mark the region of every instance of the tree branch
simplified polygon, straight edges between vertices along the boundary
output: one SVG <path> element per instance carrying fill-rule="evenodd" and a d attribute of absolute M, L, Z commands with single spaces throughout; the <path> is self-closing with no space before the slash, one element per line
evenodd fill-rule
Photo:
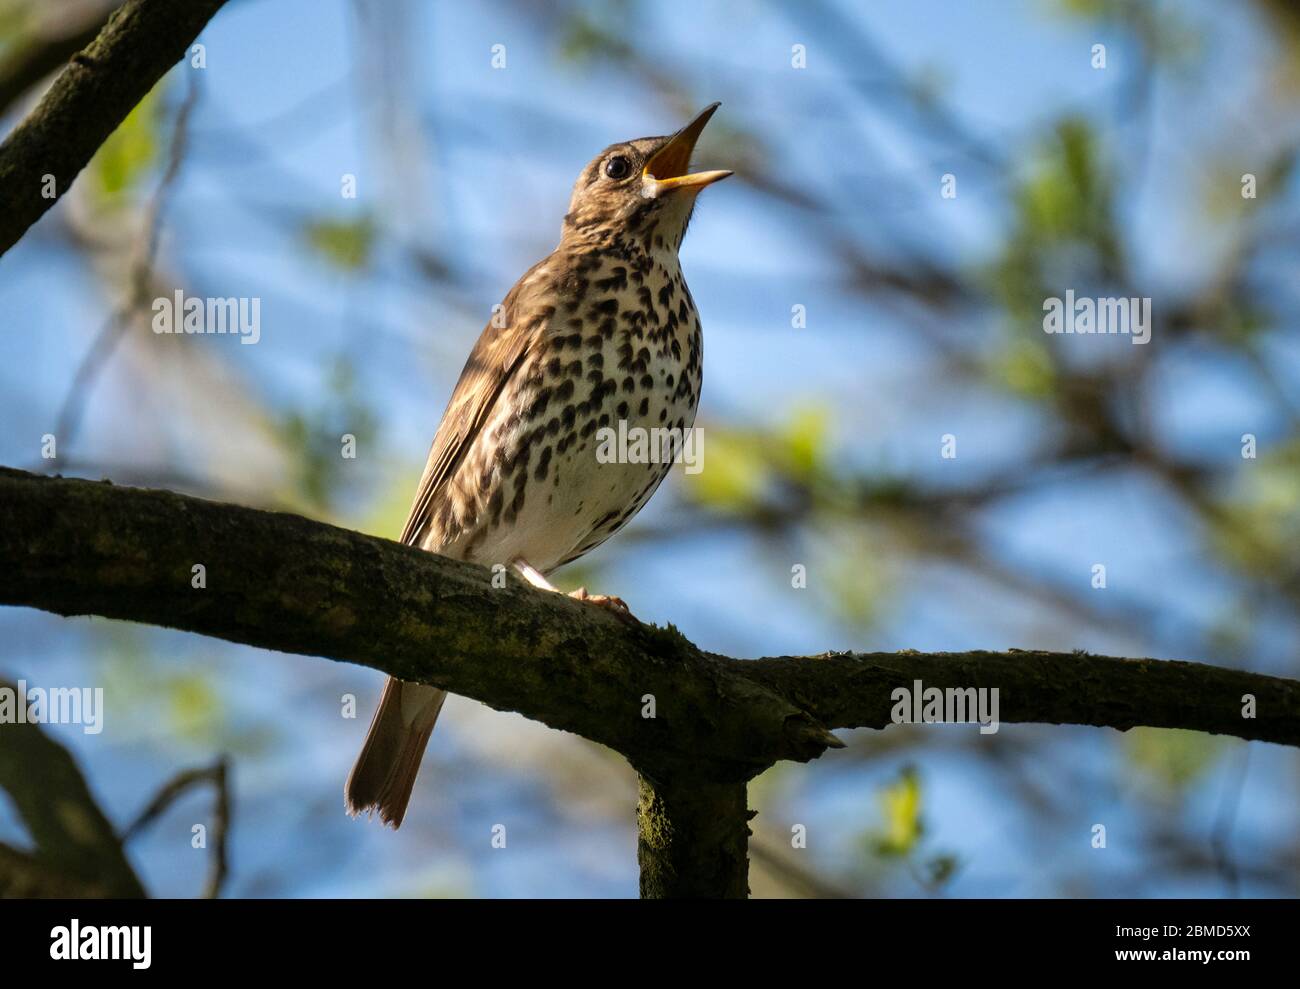
<path fill-rule="evenodd" d="M 1127 730 L 1137 726 L 1188 729 L 1300 747 L 1300 681 L 1181 661 L 1127 658 L 1013 649 L 1005 652 L 974 651 L 958 653 L 849 653 L 744 661 L 741 672 L 788 700 L 830 728 L 885 727 L 891 724 L 892 690 L 921 681 L 925 688 L 999 688 L 999 721 L 1009 723 L 1078 724 Z M 1255 698 L 1253 717 L 1243 717 L 1246 694 Z"/>
<path fill-rule="evenodd" d="M 698 784 L 693 782 L 651 781 L 642 775 L 637 809 L 640 886 L 641 898 L 714 898 L 745 899 L 748 895 L 748 822 L 747 795 L 744 783 Z"/>
<path fill-rule="evenodd" d="M 210 766 L 183 771 L 162 787 L 124 832 L 122 838 L 123 843 L 127 843 L 153 824 L 184 794 L 200 784 L 210 784 L 215 792 L 211 833 L 212 857 L 208 878 L 203 895 L 206 899 L 218 897 L 228 875 L 228 836 L 231 814 L 231 800 L 229 782 L 229 762 L 222 756 Z"/>
<path fill-rule="evenodd" d="M 94 614 L 178 628 L 261 647 L 350 661 L 437 686 L 587 737 L 621 753 L 651 777 L 744 781 L 780 759 L 807 761 L 839 742 L 808 715 L 739 672 L 740 663 L 704 653 L 674 630 L 626 624 L 604 610 L 530 587 L 512 577 L 494 581 L 490 570 L 296 516 L 210 502 L 163 491 L 118 488 L 108 483 L 41 477 L 0 467 L 0 603 L 28 605 L 66 615 Z M 204 567 L 205 588 L 193 587 L 195 565 Z M 656 717 L 642 717 L 648 694 L 654 697 Z"/>
<path fill-rule="evenodd" d="M 70 877 L 36 856 L 0 842 L 0 899 L 96 899 L 111 898 L 118 894 L 101 883 Z"/>
<path fill-rule="evenodd" d="M 300 517 L 205 501 L 164 491 L 119 488 L 107 482 L 49 478 L 0 467 L 0 602 L 27 605 L 66 615 L 92 614 L 184 629 L 252 645 L 358 663 L 411 680 L 426 682 L 606 744 L 655 781 L 676 777 L 741 782 L 782 758 L 805 761 L 840 743 L 825 728 L 889 725 L 894 687 L 998 687 L 1000 721 L 1183 728 L 1300 746 L 1300 682 L 1194 663 L 1037 652 L 846 654 L 754 660 L 730 659 L 701 651 L 675 630 L 625 624 L 604 611 L 494 575 L 489 570 Z M 1242 696 L 1256 698 L 1257 717 L 1242 718 Z M 192 587 L 194 566 L 203 565 L 206 587 Z M 647 694 L 654 697 L 655 717 L 643 717 Z"/>
<path fill-rule="evenodd" d="M 0 788 L 9 794 L 36 848 L 30 855 L 8 847 L 0 848 L 0 895 L 144 897 L 145 891 L 126 857 L 119 837 L 93 797 L 71 753 L 35 723 L 0 720 Z M 16 686 L 0 681 L 0 687 L 16 692 Z"/>
<path fill-rule="evenodd" d="M 998 688 L 1000 722 L 1074 723 L 1126 729 L 1138 725 L 1191 729 L 1300 746 L 1300 682 L 1192 663 L 1035 652 L 848 654 L 738 661 L 701 651 L 674 629 L 624 623 L 608 612 L 529 586 L 509 575 L 299 517 L 201 500 L 165 491 L 119 488 L 110 483 L 45 477 L 0 467 L 0 603 L 27 605 L 64 615 L 99 615 L 177 628 L 261 647 L 353 662 L 442 688 L 592 739 L 622 753 L 642 776 L 638 849 L 644 896 L 745 896 L 747 888 L 745 781 L 780 759 L 806 761 L 841 743 L 826 727 L 887 726 L 897 687 Z M 1255 717 L 1242 716 L 1244 694 L 1254 697 Z M 15 768 L 0 786 L 22 785 Z"/>
<path fill-rule="evenodd" d="M 63 195 L 103 142 L 180 57 L 226 0 L 129 0 L 115 12 L 93 42 L 73 58 L 32 111 L 0 145 L 0 188 L 5 192 L 0 207 L 0 256 L 4 253 Z M 55 197 L 43 196 L 46 174 L 55 177 Z"/>
<path fill-rule="evenodd" d="M 48 31 L 11 47 L 0 61 L 0 113 L 4 113 L 31 88 L 55 71 L 78 51 L 91 43 L 100 32 L 111 13 L 110 8 L 99 11 L 72 11 L 73 21 L 57 33 Z"/>

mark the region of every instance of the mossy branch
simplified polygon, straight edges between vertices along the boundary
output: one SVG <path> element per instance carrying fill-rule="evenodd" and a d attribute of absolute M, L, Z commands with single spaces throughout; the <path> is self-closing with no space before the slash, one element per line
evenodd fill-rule
<path fill-rule="evenodd" d="M 0 144 L 0 256 L 6 252 L 64 194 L 101 145 L 182 55 L 226 0 L 127 0 L 110 18 L 92 42 L 74 55 L 29 115 Z M 52 196 L 45 176 L 53 176 Z"/>
<path fill-rule="evenodd" d="M 490 570 L 301 517 L 101 482 L 45 477 L 0 467 L 0 603 L 27 605 L 65 615 L 97 615 L 183 629 L 265 648 L 348 661 L 438 686 L 606 744 L 657 780 L 679 773 L 720 782 L 744 781 L 780 759 L 806 761 L 839 744 L 826 728 L 888 725 L 896 687 L 998 687 L 1000 721 L 1184 728 L 1300 746 L 1300 682 L 1195 663 L 1022 651 L 948 653 L 841 654 L 742 661 L 704 652 L 675 630 L 621 622 L 606 611 L 493 575 Z M 654 697 L 655 717 L 643 717 L 647 694 Z M 194 587 L 194 567 L 202 565 L 204 587 Z M 1244 696 L 1253 697 L 1251 716 L 1244 716 Z"/>
<path fill-rule="evenodd" d="M 888 726 L 898 687 L 998 688 L 998 721 L 1183 728 L 1300 746 L 1300 682 L 1195 663 L 1011 650 L 1006 652 L 850 654 L 742 660 L 705 653 L 675 630 L 622 622 L 608 612 L 468 564 L 304 518 L 104 482 L 44 477 L 0 467 L 0 603 L 30 606 L 63 615 L 96 615 L 182 629 L 264 648 L 352 662 L 445 689 L 586 737 L 622 753 L 643 777 L 640 813 L 643 893 L 656 896 L 744 895 L 745 782 L 779 760 L 806 761 L 842 744 L 828 728 Z"/>

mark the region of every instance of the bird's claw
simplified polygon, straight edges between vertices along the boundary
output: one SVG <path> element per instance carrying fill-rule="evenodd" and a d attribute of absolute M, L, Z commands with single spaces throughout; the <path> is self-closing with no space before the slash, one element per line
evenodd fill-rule
<path fill-rule="evenodd" d="M 626 621 L 636 622 L 627 605 L 622 599 L 615 596 L 591 594 L 583 587 L 569 593 L 569 597 L 579 601 L 607 609 L 620 618 Z"/>

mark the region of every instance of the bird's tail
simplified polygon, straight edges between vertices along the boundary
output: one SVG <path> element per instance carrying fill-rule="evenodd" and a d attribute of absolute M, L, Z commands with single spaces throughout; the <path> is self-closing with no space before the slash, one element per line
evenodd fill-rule
<path fill-rule="evenodd" d="M 437 688 L 388 677 L 364 744 L 345 786 L 345 804 L 350 815 L 377 811 L 383 823 L 397 829 L 402 822 L 419 769 L 423 753 L 446 697 L 446 692 Z"/>

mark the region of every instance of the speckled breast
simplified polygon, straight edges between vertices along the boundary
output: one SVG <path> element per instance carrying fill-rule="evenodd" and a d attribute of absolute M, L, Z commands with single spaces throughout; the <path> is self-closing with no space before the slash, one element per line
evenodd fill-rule
<path fill-rule="evenodd" d="M 544 574 L 594 548 L 627 523 L 647 502 L 672 466 L 663 447 L 619 444 L 619 437 L 636 437 L 638 429 L 659 439 L 674 429 L 679 437 L 693 426 L 701 386 L 702 338 L 698 316 L 673 251 L 650 253 L 618 246 L 589 254 L 556 286 L 558 304 L 545 334 L 510 381 L 483 432 L 454 481 L 469 510 L 439 551 L 488 565 L 523 559 Z"/>

